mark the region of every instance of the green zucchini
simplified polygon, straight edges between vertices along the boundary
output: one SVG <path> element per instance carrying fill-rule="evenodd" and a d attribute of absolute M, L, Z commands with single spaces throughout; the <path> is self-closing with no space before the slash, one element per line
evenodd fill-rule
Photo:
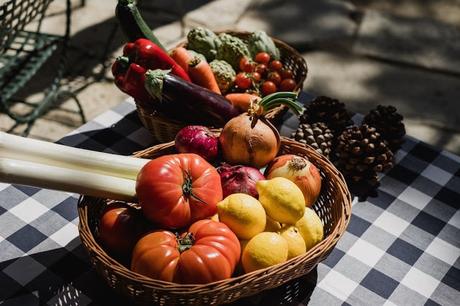
<path fill-rule="evenodd" d="M 124 33 L 129 41 L 134 41 L 140 38 L 144 38 L 149 40 L 153 42 L 163 49 L 163 50 L 167 51 L 154 34 L 141 15 L 139 10 L 136 5 L 136 0 L 119 0 L 116 7 L 115 14 Z"/>

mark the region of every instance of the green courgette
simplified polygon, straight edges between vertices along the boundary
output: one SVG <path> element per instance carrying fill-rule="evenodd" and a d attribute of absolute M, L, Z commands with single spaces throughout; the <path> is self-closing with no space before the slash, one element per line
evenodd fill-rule
<path fill-rule="evenodd" d="M 136 0 L 119 0 L 116 7 L 115 14 L 124 33 L 129 41 L 134 41 L 140 38 L 144 38 L 149 40 L 153 42 L 163 49 L 163 50 L 167 51 L 144 20 L 136 4 Z"/>

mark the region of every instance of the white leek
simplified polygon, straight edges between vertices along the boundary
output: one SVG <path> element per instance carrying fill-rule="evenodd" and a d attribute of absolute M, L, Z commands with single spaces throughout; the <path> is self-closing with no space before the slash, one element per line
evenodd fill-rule
<path fill-rule="evenodd" d="M 4 158 L 0 158 L 0 182 L 33 186 L 43 188 L 65 191 L 86 195 L 117 200 L 128 201 L 135 201 L 135 180 L 116 177 L 95 173 L 91 171 L 70 169 L 36 163 L 34 162 Z"/>
<path fill-rule="evenodd" d="M 128 179 L 135 180 L 139 171 L 149 160 L 131 157 L 80 149 L 38 140 L 31 139 L 0 132 L 0 158 L 10 158 L 18 160 L 23 160 L 52 166 L 63 167 L 71 169 L 80 170 Z"/>

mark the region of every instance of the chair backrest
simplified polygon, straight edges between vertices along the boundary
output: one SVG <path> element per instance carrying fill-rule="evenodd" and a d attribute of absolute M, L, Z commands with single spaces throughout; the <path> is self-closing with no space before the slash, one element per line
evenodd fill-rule
<path fill-rule="evenodd" d="M 24 29 L 24 27 L 32 21 L 38 19 L 39 23 L 38 28 L 48 6 L 53 0 L 8 0 L 4 1 L 0 0 L 0 54 L 4 52 L 8 49 L 18 33 Z"/>

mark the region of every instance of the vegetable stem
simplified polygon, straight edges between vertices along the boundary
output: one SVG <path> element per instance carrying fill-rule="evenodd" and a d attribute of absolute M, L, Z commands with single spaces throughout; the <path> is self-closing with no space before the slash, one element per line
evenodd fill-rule
<path fill-rule="evenodd" d="M 297 94 L 290 92 L 278 92 L 269 95 L 265 97 L 259 101 L 259 105 L 264 109 L 264 113 L 271 109 L 280 105 L 285 105 L 291 109 L 296 115 L 300 114 L 302 110 L 302 106 L 297 102 Z"/>
<path fill-rule="evenodd" d="M 262 100 L 267 101 L 277 98 L 288 98 L 295 99 L 297 98 L 297 94 L 293 92 L 276 92 L 274 93 L 273 93 L 264 97 Z"/>

